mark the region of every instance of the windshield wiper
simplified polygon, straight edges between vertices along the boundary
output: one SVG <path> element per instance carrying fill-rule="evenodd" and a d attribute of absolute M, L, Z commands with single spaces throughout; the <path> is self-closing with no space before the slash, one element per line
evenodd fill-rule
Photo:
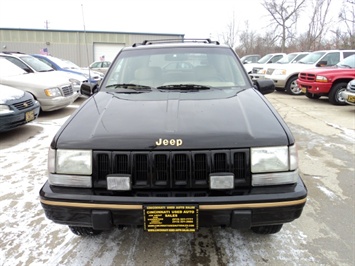
<path fill-rule="evenodd" d="M 157 87 L 157 89 L 164 90 L 174 90 L 191 91 L 208 90 L 210 89 L 210 87 L 201 85 L 191 84 L 172 84 L 168 85 L 165 85 Z"/>
<path fill-rule="evenodd" d="M 118 84 L 114 84 L 106 86 L 106 88 L 121 88 L 125 89 L 140 90 L 151 90 L 151 87 L 149 86 L 136 84 L 128 83 L 120 83 Z"/>

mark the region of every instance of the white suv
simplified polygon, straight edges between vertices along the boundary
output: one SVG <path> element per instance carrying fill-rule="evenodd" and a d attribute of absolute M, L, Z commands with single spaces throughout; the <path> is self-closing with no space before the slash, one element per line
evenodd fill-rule
<path fill-rule="evenodd" d="M 304 57 L 310 53 L 308 52 L 293 52 L 295 53 L 290 53 L 284 56 L 276 62 L 274 63 L 262 64 L 253 67 L 252 71 L 249 75 L 252 80 L 253 81 L 261 79 L 265 79 L 265 75 L 268 68 L 277 67 L 279 67 L 281 63 L 282 64 L 291 64 L 296 63 Z"/>
<path fill-rule="evenodd" d="M 317 67 L 332 66 L 336 65 L 340 61 L 350 55 L 355 54 L 355 50 L 319 50 L 321 51 L 316 51 L 306 56 L 297 63 L 293 64 L 280 65 L 278 68 L 274 65 L 266 70 L 265 78 L 273 80 L 275 85 L 275 89 L 279 91 L 285 91 L 292 95 L 298 95 L 302 93 L 296 82 L 299 73 L 304 70 Z"/>
<path fill-rule="evenodd" d="M 276 62 L 285 56 L 287 55 L 284 53 L 269 53 L 271 54 L 267 54 L 264 56 L 259 60 L 256 63 L 244 64 L 244 67 L 248 74 L 250 74 L 251 73 L 253 68 L 265 64 L 274 63 Z"/>

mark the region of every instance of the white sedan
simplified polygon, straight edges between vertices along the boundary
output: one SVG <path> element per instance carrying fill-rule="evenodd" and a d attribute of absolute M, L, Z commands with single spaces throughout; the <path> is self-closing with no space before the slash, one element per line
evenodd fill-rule
<path fill-rule="evenodd" d="M 63 108 L 73 103 L 81 94 L 76 91 L 74 91 L 72 85 L 66 76 L 61 75 L 59 76 L 57 72 L 44 72 L 28 73 L 6 59 L 0 57 L 0 84 L 14 87 L 32 94 L 39 103 L 42 111 L 51 111 Z"/>

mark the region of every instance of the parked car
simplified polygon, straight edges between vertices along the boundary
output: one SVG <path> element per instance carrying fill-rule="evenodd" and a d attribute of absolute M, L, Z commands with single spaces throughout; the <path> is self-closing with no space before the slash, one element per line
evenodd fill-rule
<path fill-rule="evenodd" d="M 35 57 L 43 62 L 55 70 L 59 71 L 63 71 L 69 73 L 77 74 L 84 77 L 82 80 L 86 80 L 91 83 L 95 84 L 103 79 L 103 74 L 99 72 L 95 71 L 89 71 L 87 68 L 86 70 L 81 68 L 72 62 L 68 60 L 62 59 L 55 57 L 47 55 L 37 54 L 32 54 L 33 57 Z"/>
<path fill-rule="evenodd" d="M 88 80 L 81 75 L 70 73 L 64 73 L 55 71 L 54 69 L 47 64 L 30 55 L 19 52 L 4 52 L 0 53 L 0 57 L 2 57 L 8 60 L 22 69 L 28 73 L 34 73 L 38 72 L 45 73 L 48 77 L 52 77 L 53 79 L 65 77 L 72 85 L 73 89 L 78 92 L 80 92 L 80 88 L 84 80 Z"/>
<path fill-rule="evenodd" d="M 46 72 L 41 72 L 29 73 L 20 68 L 3 57 L 0 56 L 0 84 L 11 86 L 24 91 L 31 93 L 39 103 L 42 111 L 51 111 L 63 108 L 74 102 L 80 95 L 80 93 L 73 90 L 72 86 L 67 77 L 61 76 L 55 76 L 47 75 Z"/>
<path fill-rule="evenodd" d="M 318 99 L 322 96 L 328 97 L 330 103 L 337 105 L 345 105 L 346 103 L 341 92 L 345 91 L 348 84 L 352 79 L 355 79 L 355 53 L 354 55 L 349 56 L 341 61 L 333 67 L 327 67 L 310 69 L 300 72 L 297 80 L 297 84 L 300 89 L 308 98 L 313 99 Z"/>
<path fill-rule="evenodd" d="M 254 87 L 238 57 L 231 47 L 207 40 L 146 41 L 121 50 L 108 71 L 95 94 L 82 104 L 59 130 L 50 144 L 48 166 L 48 179 L 40 190 L 40 201 L 47 218 L 57 223 L 67 225 L 75 235 L 93 235 L 118 226 L 139 226 L 148 233 L 165 232 L 197 232 L 200 227 L 223 226 L 239 229 L 249 229 L 258 234 L 271 234 L 280 231 L 284 223 L 290 222 L 300 217 L 307 198 L 307 190 L 299 173 L 295 140 L 289 128 L 263 94 L 272 93 L 275 88 L 271 80 L 258 81 Z M 185 62 L 190 68 L 163 68 L 172 62 Z M 84 84 L 81 92 L 92 92 L 91 86 Z"/>
<path fill-rule="evenodd" d="M 0 132 L 10 131 L 11 130 L 35 120 L 38 116 L 40 111 L 40 106 L 38 102 L 33 97 L 30 93 L 8 86 L 0 84 Z"/>
<path fill-rule="evenodd" d="M 351 105 L 355 105 L 355 78 L 348 83 L 346 90 L 341 92 L 342 96 L 342 97 L 346 103 Z"/>
<path fill-rule="evenodd" d="M 272 67 L 274 64 L 276 68 L 278 66 L 276 65 L 285 64 L 289 64 L 296 63 L 304 57 L 310 53 L 308 52 L 297 52 L 293 53 L 290 53 L 282 57 L 281 59 L 274 63 L 265 64 L 261 64 L 253 67 L 252 72 L 253 73 L 249 74 L 250 77 L 253 81 L 261 79 L 265 79 L 265 75 L 268 68 Z"/>
<path fill-rule="evenodd" d="M 255 63 L 245 64 L 244 63 L 244 67 L 249 75 L 250 74 L 251 74 L 253 68 L 261 65 L 274 63 L 276 62 L 286 55 L 286 53 L 271 53 L 264 56 Z"/>
<path fill-rule="evenodd" d="M 265 77 L 274 81 L 275 89 L 279 91 L 285 91 L 292 95 L 301 95 L 303 94 L 301 90 L 298 86 L 296 81 L 300 72 L 311 68 L 329 66 L 334 66 L 343 59 L 353 54 L 355 54 L 355 50 L 323 50 L 319 51 L 313 52 L 306 56 L 297 63 L 293 64 L 289 64 L 278 66 L 272 65 L 272 67 L 268 68 L 266 72 Z"/>
<path fill-rule="evenodd" d="M 104 74 L 106 74 L 111 64 L 111 62 L 109 61 L 96 61 L 92 63 L 91 63 L 89 67 L 90 69 L 100 72 Z"/>
<path fill-rule="evenodd" d="M 255 63 L 262 57 L 258 54 L 253 54 L 249 55 L 246 55 L 241 58 L 240 59 L 242 63 L 242 64 L 246 64 Z"/>

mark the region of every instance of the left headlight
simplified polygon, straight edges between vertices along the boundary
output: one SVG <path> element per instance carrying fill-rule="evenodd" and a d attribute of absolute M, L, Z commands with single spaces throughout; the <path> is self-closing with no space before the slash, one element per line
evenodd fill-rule
<path fill-rule="evenodd" d="M 48 158 L 49 183 L 52 185 L 64 186 L 79 187 L 91 187 L 92 161 L 92 150 L 79 150 L 59 149 L 57 150 L 49 149 Z"/>
<path fill-rule="evenodd" d="M 81 85 L 81 82 L 79 80 L 72 78 L 69 79 L 69 80 L 73 86 L 77 85 Z"/>
<path fill-rule="evenodd" d="M 287 73 L 286 69 L 275 69 L 273 73 L 273 75 L 286 75 Z"/>
<path fill-rule="evenodd" d="M 298 159 L 296 145 L 289 146 L 269 147 L 251 148 L 251 161 L 252 183 L 253 186 L 261 186 L 272 185 L 289 184 L 297 182 L 298 173 Z"/>

